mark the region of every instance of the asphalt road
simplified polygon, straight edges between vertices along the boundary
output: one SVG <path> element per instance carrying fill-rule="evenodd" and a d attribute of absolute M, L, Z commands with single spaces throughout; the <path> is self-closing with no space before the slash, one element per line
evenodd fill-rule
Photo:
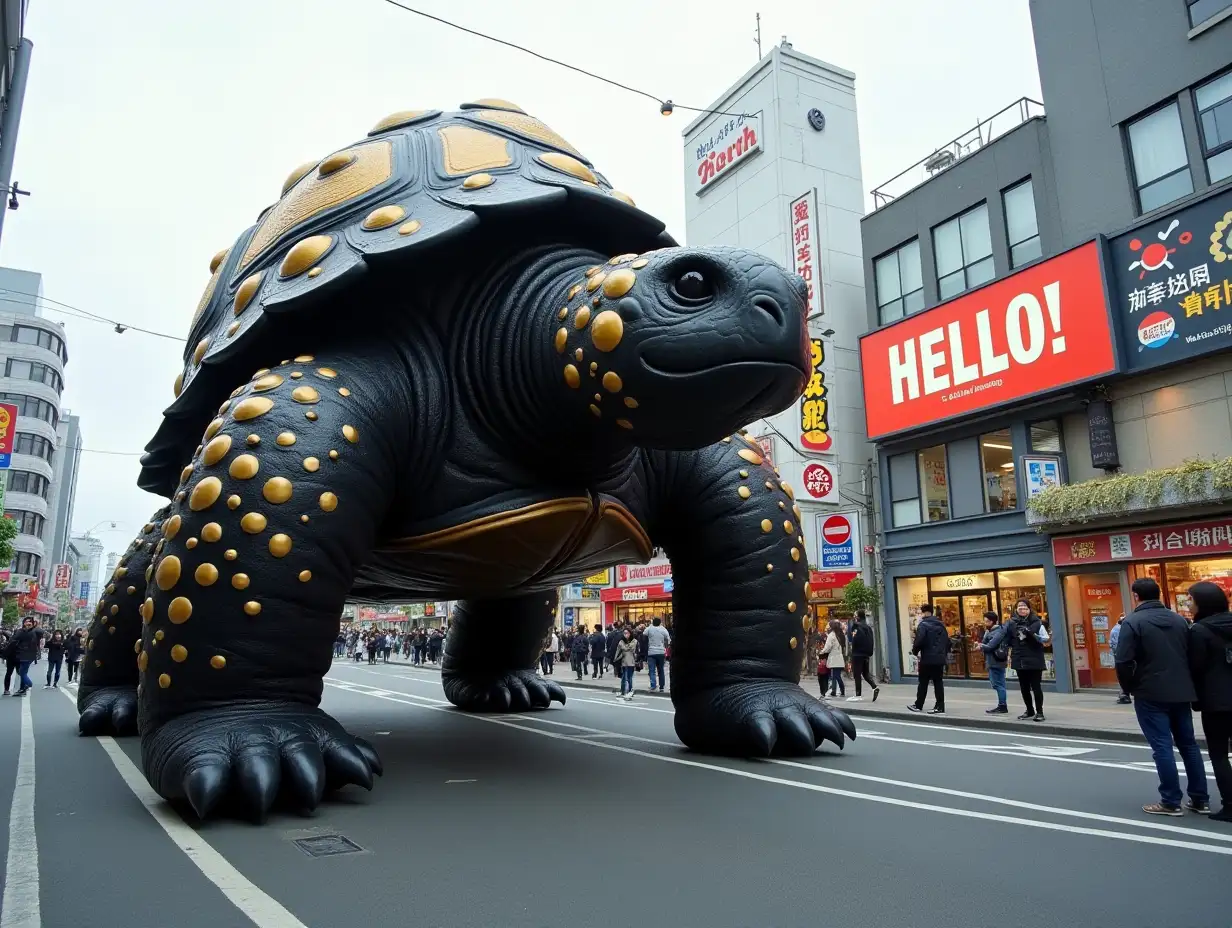
<path fill-rule="evenodd" d="M 277 812 L 263 828 L 232 820 L 190 825 L 149 792 L 136 768 L 137 742 L 76 737 L 74 708 L 66 693 L 38 690 L 27 700 L 0 699 L 0 797 L 13 797 L 9 829 L 0 828 L 0 860 L 7 860 L 0 928 L 302 928 L 421 926 L 432 928 L 626 928 L 630 925 L 783 928 L 826 926 L 1040 926 L 1212 928 L 1232 924 L 1232 829 L 1197 817 L 1150 819 L 1137 810 L 1157 796 L 1149 752 L 1141 746 L 873 719 L 857 719 L 861 737 L 840 754 L 828 745 L 805 762 L 750 762 L 693 755 L 675 741 L 668 701 L 645 696 L 627 705 L 596 691 L 570 687 L 568 707 L 513 716 L 466 716 L 443 703 L 439 674 L 406 668 L 338 663 L 327 681 L 325 708 L 380 749 L 387 772 L 372 792 L 344 790 L 309 817 Z M 340 835 L 357 849 L 328 857 L 310 857 L 296 839 L 337 849 L 339 842 Z M 27 824 L 32 791 L 35 853 Z"/>

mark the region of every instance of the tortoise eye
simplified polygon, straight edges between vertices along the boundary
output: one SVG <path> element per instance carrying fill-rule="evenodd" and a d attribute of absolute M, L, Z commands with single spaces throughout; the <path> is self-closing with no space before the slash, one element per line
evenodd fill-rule
<path fill-rule="evenodd" d="M 689 304 L 697 304 L 709 300 L 714 294 L 713 287 L 702 273 L 695 270 L 683 272 L 672 284 L 673 294 L 682 302 Z"/>

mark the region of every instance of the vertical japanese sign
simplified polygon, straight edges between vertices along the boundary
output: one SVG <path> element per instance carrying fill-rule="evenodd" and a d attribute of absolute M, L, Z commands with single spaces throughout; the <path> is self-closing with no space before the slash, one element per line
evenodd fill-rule
<path fill-rule="evenodd" d="M 818 241 L 817 226 L 818 219 L 815 187 L 791 202 L 789 217 L 791 236 L 792 264 L 794 272 L 804 279 L 808 288 L 808 316 L 819 315 L 823 312 L 821 269 L 821 259 Z"/>
<path fill-rule="evenodd" d="M 1164 216 L 1112 240 L 1112 301 L 1123 345 L 1126 365 L 1131 369 L 1143 369 L 1228 348 L 1232 343 L 1232 192 L 1226 191 L 1195 205 Z"/>
<path fill-rule="evenodd" d="M 72 575 L 72 565 L 65 563 L 60 563 L 55 566 L 53 589 L 57 591 L 63 590 L 66 591 L 70 588 Z"/>
<path fill-rule="evenodd" d="M 18 410 L 15 405 L 0 402 L 0 468 L 10 468 L 11 458 L 14 448 Z"/>
<path fill-rule="evenodd" d="M 833 443 L 829 428 L 828 413 L 828 389 L 825 382 L 825 372 L 821 369 L 826 358 L 822 339 L 810 339 L 812 373 L 799 402 L 800 422 L 800 444 L 809 451 L 822 453 L 833 451 Z"/>

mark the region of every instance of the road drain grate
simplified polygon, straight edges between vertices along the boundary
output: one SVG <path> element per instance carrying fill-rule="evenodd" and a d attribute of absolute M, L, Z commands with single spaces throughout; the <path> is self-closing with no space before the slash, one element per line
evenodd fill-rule
<path fill-rule="evenodd" d="M 318 858 L 363 852 L 363 848 L 343 835 L 329 834 L 297 839 L 293 842 L 310 857 Z"/>

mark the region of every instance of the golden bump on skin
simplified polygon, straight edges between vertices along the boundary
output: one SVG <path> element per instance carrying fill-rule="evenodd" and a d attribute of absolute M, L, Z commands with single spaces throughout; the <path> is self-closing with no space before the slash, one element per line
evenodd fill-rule
<path fill-rule="evenodd" d="M 792 487 L 785 481 L 780 481 L 780 487 L 784 493 L 789 497 L 787 498 L 794 500 L 794 493 Z"/>
<path fill-rule="evenodd" d="M 185 544 L 186 548 L 190 550 L 195 548 L 198 544 L 198 539 L 195 537 L 191 537 L 187 539 Z"/>
<path fill-rule="evenodd" d="M 188 620 L 192 614 L 193 608 L 190 600 L 185 597 L 176 597 L 168 604 L 168 618 L 174 624 L 182 624 Z"/>
<path fill-rule="evenodd" d="M 148 665 L 149 657 L 147 652 L 141 651 L 138 656 L 137 663 L 140 672 L 144 673 L 147 669 Z"/>
<path fill-rule="evenodd" d="M 140 613 L 144 621 L 147 623 L 151 621 L 153 617 L 155 605 L 153 598 L 147 598 L 143 603 L 140 609 Z"/>
<path fill-rule="evenodd" d="M 636 281 L 636 275 L 633 271 L 626 268 L 622 268 L 613 272 L 607 276 L 603 284 L 603 292 L 605 296 L 612 299 L 624 296 L 634 285 Z"/>
<path fill-rule="evenodd" d="M 177 644 L 171 648 L 170 653 L 172 660 L 178 663 L 182 663 L 187 659 L 188 653 L 187 649 L 182 645 Z"/>
<path fill-rule="evenodd" d="M 463 182 L 461 186 L 465 189 L 480 189 L 491 185 L 496 180 L 493 176 L 485 172 L 469 175 Z"/>
<path fill-rule="evenodd" d="M 763 519 L 760 524 L 763 533 L 769 533 L 773 526 L 772 522 L 768 519 Z"/>
<path fill-rule="evenodd" d="M 614 349 L 620 342 L 623 336 L 624 326 L 622 318 L 615 312 L 611 310 L 606 310 L 595 317 L 591 327 L 591 339 L 597 349 L 604 352 L 608 352 Z"/>
<path fill-rule="evenodd" d="M 156 569 L 155 579 L 159 589 L 166 591 L 171 589 L 179 581 L 181 570 L 181 564 L 177 556 L 171 555 L 161 560 Z"/>
<path fill-rule="evenodd" d="M 741 499 L 748 499 L 751 495 L 751 491 L 745 486 L 740 486 L 737 492 Z"/>
<path fill-rule="evenodd" d="M 342 433 L 348 442 L 353 444 L 358 442 L 358 433 L 354 426 L 348 425 L 344 425 L 342 428 Z"/>
<path fill-rule="evenodd" d="M 799 561 L 800 556 L 800 552 L 798 548 L 792 547 L 790 551 L 791 556 L 793 561 Z"/>
<path fill-rule="evenodd" d="M 601 417 L 602 414 L 600 408 L 596 405 L 592 403 L 588 407 L 590 412 L 597 417 Z"/>
<path fill-rule="evenodd" d="M 171 676 L 165 673 L 158 676 L 158 681 L 159 687 L 165 689 L 170 687 L 171 683 Z"/>
<path fill-rule="evenodd" d="M 778 508 L 782 511 L 785 511 L 786 508 L 785 503 L 784 504 L 781 500 L 778 504 Z"/>
<path fill-rule="evenodd" d="M 774 567 L 772 563 L 767 563 L 766 565 L 766 569 L 767 573 L 773 572 Z"/>
<path fill-rule="evenodd" d="M 577 284 L 570 288 L 567 294 L 567 299 L 570 300 L 574 299 L 581 290 L 583 285 Z"/>
<path fill-rule="evenodd" d="M 258 290 L 262 277 L 261 273 L 256 273 L 244 279 L 236 292 L 234 307 L 234 314 L 238 316 L 244 311 Z"/>
<path fill-rule="evenodd" d="M 795 602 L 788 602 L 787 608 L 789 612 L 795 612 L 797 607 Z"/>
<path fill-rule="evenodd" d="M 384 229 L 394 225 L 401 221 L 405 215 L 405 210 L 399 205 L 388 205 L 372 210 L 362 222 L 361 226 L 364 230 L 371 231 Z"/>
<path fill-rule="evenodd" d="M 337 392 L 344 397 L 348 397 L 351 395 L 351 391 L 345 387 L 340 387 Z"/>
<path fill-rule="evenodd" d="M 320 466 L 319 458 L 314 457 L 308 457 L 303 460 L 302 465 L 305 471 L 310 473 L 318 471 Z"/>
<path fill-rule="evenodd" d="M 245 613 L 250 616 L 257 616 L 261 611 L 261 603 L 254 601 L 245 602 L 244 609 Z"/>
<path fill-rule="evenodd" d="M 291 372 L 289 376 L 293 379 L 297 380 L 302 378 L 303 374 L 299 371 Z"/>
<path fill-rule="evenodd" d="M 246 421 L 263 415 L 273 408 L 274 402 L 269 397 L 255 396 L 242 400 L 235 409 L 233 414 L 236 421 Z"/>
<path fill-rule="evenodd" d="M 250 579 L 246 573 L 236 573 L 231 579 L 231 584 L 235 590 L 244 590 L 250 585 Z"/>
<path fill-rule="evenodd" d="M 262 489 L 263 496 L 269 503 L 280 504 L 285 502 L 291 498 L 293 490 L 291 482 L 285 478 L 279 476 L 268 479 Z"/>
<path fill-rule="evenodd" d="M 784 531 L 789 535 L 793 533 L 795 528 L 793 523 L 790 521 L 785 521 L 783 524 Z"/>
<path fill-rule="evenodd" d="M 300 519 L 301 523 L 307 524 L 311 520 L 307 514 L 301 514 Z"/>
<path fill-rule="evenodd" d="M 591 316 L 591 311 L 589 307 L 583 306 L 578 312 L 575 318 L 574 323 L 575 328 L 579 330 L 583 329 L 589 323 Z"/>
<path fill-rule="evenodd" d="M 338 460 L 339 455 L 337 450 L 331 450 L 329 453 L 329 458 L 334 461 Z"/>
<path fill-rule="evenodd" d="M 321 367 L 316 370 L 316 373 L 320 376 L 327 379 L 332 379 L 337 377 L 337 373 L 334 369 L 326 367 Z"/>
<path fill-rule="evenodd" d="M 577 348 L 574 353 L 575 360 L 581 362 L 584 357 L 584 352 L 582 348 Z"/>
<path fill-rule="evenodd" d="M 797 638 L 793 636 L 789 641 L 789 647 L 794 651 L 797 647 L 798 643 Z"/>
<path fill-rule="evenodd" d="M 208 424 L 204 434 L 205 440 L 209 440 L 216 435 L 225 423 L 223 419 L 219 417 L 214 419 Z"/>
<path fill-rule="evenodd" d="M 404 236 L 413 234 L 419 230 L 422 226 L 422 223 L 416 219 L 412 219 L 399 227 L 398 234 Z"/>
<path fill-rule="evenodd" d="M 217 463 L 229 452 L 232 444 L 232 438 L 228 435 L 220 435 L 210 440 L 203 452 L 203 461 L 205 465 L 211 466 Z M 191 473 L 191 468 L 186 468 L 187 472 Z"/>
<path fill-rule="evenodd" d="M 596 376 L 596 373 L 598 365 L 597 362 L 590 362 L 589 369 L 590 376 L 592 377 Z"/>
<path fill-rule="evenodd" d="M 136 586 L 128 586 L 126 592 L 129 595 L 133 595 L 136 591 Z"/>
<path fill-rule="evenodd" d="M 766 481 L 765 484 L 765 488 L 768 490 L 772 490 L 774 489 L 773 485 L 770 481 Z"/>
<path fill-rule="evenodd" d="M 333 492 L 325 492 L 320 495 L 319 500 L 319 504 L 321 509 L 326 512 L 331 512 L 335 510 L 338 504 L 338 498 Z"/>
<path fill-rule="evenodd" d="M 288 447 L 295 444 L 297 439 L 294 433 L 289 431 L 282 431 L 276 438 L 276 442 L 279 446 Z"/>
<path fill-rule="evenodd" d="M 304 570 L 299 573 L 298 578 L 300 582 L 307 582 L 311 580 L 312 576 L 311 571 L 308 570 Z"/>
<path fill-rule="evenodd" d="M 257 512 L 249 512 L 242 517 L 240 524 L 243 531 L 248 534 L 257 534 L 261 532 L 266 528 L 267 520 L 265 516 Z"/>
<path fill-rule="evenodd" d="M 586 285 L 586 290 L 589 292 L 593 292 L 601 286 L 606 277 L 604 273 L 600 272 L 593 275 L 589 276 Z"/>
<path fill-rule="evenodd" d="M 601 266 L 591 266 L 584 272 L 586 277 L 590 278 L 597 274 L 602 270 Z"/>
<path fill-rule="evenodd" d="M 201 339 L 196 346 L 192 357 L 194 364 L 199 364 L 210 344 L 210 339 L 207 337 Z"/>
<path fill-rule="evenodd" d="M 217 415 L 222 416 L 227 412 L 231 405 L 231 401 L 232 400 L 228 399 L 221 404 L 217 411 Z"/>
<path fill-rule="evenodd" d="M 567 346 L 568 330 L 562 326 L 555 334 L 554 342 L 557 353 L 563 354 Z"/>
<path fill-rule="evenodd" d="M 626 396 L 623 401 L 625 406 L 630 409 L 634 409 L 638 408 L 639 404 L 635 398 Z"/>
<path fill-rule="evenodd" d="M 246 439 L 246 443 L 250 446 L 254 447 L 260 444 L 260 437 L 255 434 L 249 434 Z"/>
<path fill-rule="evenodd" d="M 619 392 L 623 386 L 623 382 L 619 375 L 612 371 L 607 371 L 602 378 L 603 387 L 608 391 L 614 393 Z"/>
<path fill-rule="evenodd" d="M 226 659 L 221 655 L 215 655 L 210 658 L 210 664 L 213 669 L 223 669 L 226 665 Z"/>
<path fill-rule="evenodd" d="M 794 578 L 794 572 L 789 572 L 787 576 L 789 580 L 793 580 Z"/>
<path fill-rule="evenodd" d="M 631 268 L 636 270 L 646 266 L 649 262 L 649 260 L 644 258 L 639 258 L 630 265 Z"/>
<path fill-rule="evenodd" d="M 194 576 L 198 584 L 202 586 L 211 586 L 218 580 L 219 573 L 216 567 L 212 564 L 207 562 L 199 565 L 194 572 Z"/>
<path fill-rule="evenodd" d="M 292 540 L 288 535 L 280 533 L 272 536 L 268 544 L 269 551 L 275 558 L 282 558 L 292 550 Z"/>
<path fill-rule="evenodd" d="M 302 354 L 294 357 L 294 361 L 297 363 L 311 363 L 315 360 L 315 356 L 307 354 Z"/>
<path fill-rule="evenodd" d="M 315 403 L 319 400 L 320 396 L 318 391 L 313 387 L 306 385 L 302 385 L 295 388 L 292 392 L 292 399 L 296 402 L 303 404 Z"/>
<path fill-rule="evenodd" d="M 255 476 L 260 468 L 260 463 L 258 458 L 251 454 L 242 454 L 232 461 L 229 468 L 230 477 L 240 480 L 248 480 Z"/>
<path fill-rule="evenodd" d="M 234 510 L 241 504 L 241 499 L 238 495 L 234 495 L 229 496 L 226 503 L 229 509 Z"/>
<path fill-rule="evenodd" d="M 224 553 L 224 559 L 230 561 L 236 560 L 237 555 L 237 551 L 234 549 L 227 549 Z"/>
<path fill-rule="evenodd" d="M 568 312 L 568 308 L 567 306 L 560 309 L 557 314 L 557 319 L 562 321 L 567 318 Z"/>
<path fill-rule="evenodd" d="M 625 429 L 629 430 L 633 429 L 633 425 L 629 420 L 622 418 L 617 418 L 615 421 L 618 426 Z"/>
<path fill-rule="evenodd" d="M 278 374 L 270 373 L 259 378 L 254 382 L 253 389 L 257 392 L 266 392 L 274 389 L 279 386 L 284 382 L 284 378 Z"/>
<path fill-rule="evenodd" d="M 219 523 L 215 522 L 211 522 L 202 527 L 201 536 L 203 540 L 210 543 L 216 542 L 222 537 L 222 529 Z"/>
<path fill-rule="evenodd" d="M 738 452 L 739 457 L 753 465 L 759 465 L 763 463 L 763 457 L 753 450 L 746 448 L 741 448 Z"/>
<path fill-rule="evenodd" d="M 119 609 L 119 605 L 112 605 L 109 611 L 112 616 L 118 615 Z"/>

